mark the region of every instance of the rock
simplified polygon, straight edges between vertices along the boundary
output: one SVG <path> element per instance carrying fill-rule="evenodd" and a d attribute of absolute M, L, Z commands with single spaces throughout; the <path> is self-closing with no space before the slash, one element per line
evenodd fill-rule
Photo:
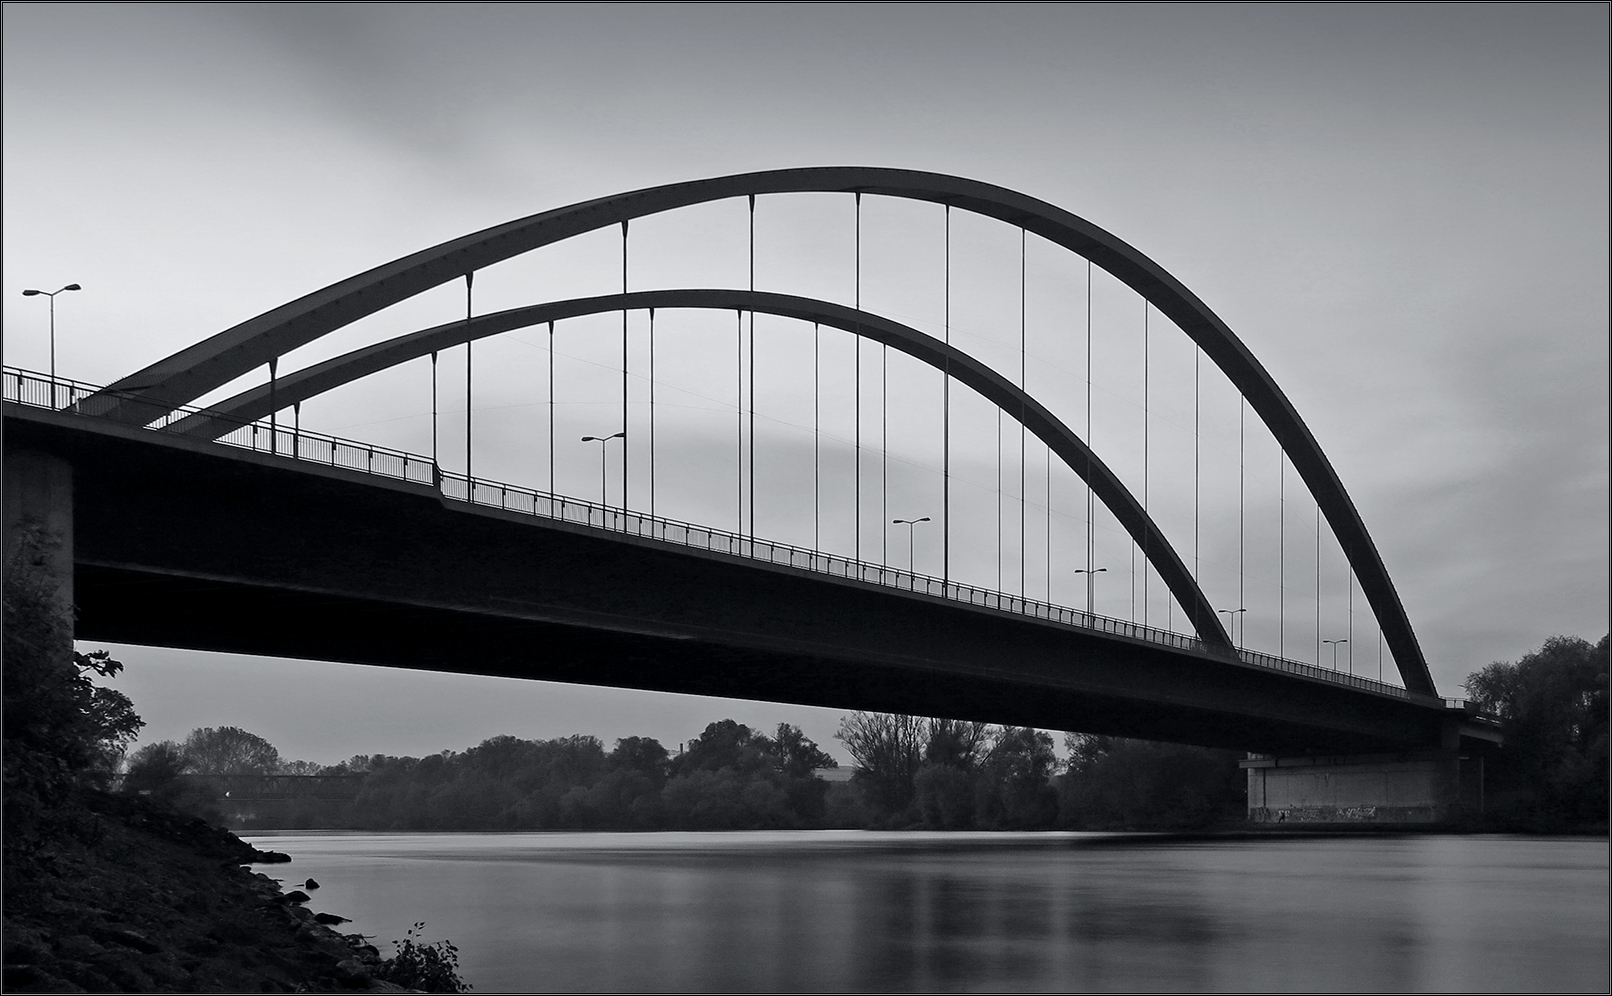
<path fill-rule="evenodd" d="M 338 915 L 325 912 L 319 912 L 314 914 L 314 920 L 320 924 L 331 925 L 337 925 L 343 923 L 351 922 L 349 918 L 345 918 Z"/>
<path fill-rule="evenodd" d="M 366 986 L 371 980 L 367 968 L 357 958 L 346 958 L 339 961 L 335 967 L 334 976 L 340 984 L 352 988 Z"/>
<path fill-rule="evenodd" d="M 306 893 L 300 890 L 295 890 L 285 895 L 285 900 L 290 903 L 295 903 L 299 904 L 309 901 L 311 897 Z"/>
<path fill-rule="evenodd" d="M 288 863 L 292 860 L 290 856 L 281 852 L 267 851 L 255 851 L 251 861 L 255 863 Z"/>
<path fill-rule="evenodd" d="M 104 928 L 97 931 L 95 935 L 97 939 L 105 943 L 112 943 L 131 948 L 144 953 L 155 953 L 161 950 L 161 946 L 137 931 L 123 928 Z"/>
<path fill-rule="evenodd" d="M 303 885 L 303 888 L 307 890 L 315 890 L 321 887 L 317 881 L 310 877 L 306 881 Z"/>

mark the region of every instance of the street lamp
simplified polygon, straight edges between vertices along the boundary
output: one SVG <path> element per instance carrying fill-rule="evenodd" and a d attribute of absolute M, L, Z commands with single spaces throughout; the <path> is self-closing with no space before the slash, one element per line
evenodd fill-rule
<path fill-rule="evenodd" d="M 1236 629 L 1237 615 L 1247 611 L 1246 607 L 1229 610 L 1216 610 L 1221 614 L 1226 614 L 1229 616 L 1228 623 L 1232 630 L 1232 637 L 1239 650 L 1242 649 L 1242 642 L 1236 637 Z M 1246 622 L 1244 625 L 1244 635 L 1246 631 Z"/>
<path fill-rule="evenodd" d="M 914 567 L 913 553 L 914 547 L 913 535 L 916 523 L 931 521 L 930 517 L 926 516 L 911 520 L 893 519 L 891 524 L 907 524 L 909 527 L 909 573 L 913 573 Z"/>
<path fill-rule="evenodd" d="M 607 506 L 606 487 L 606 444 L 613 439 L 625 439 L 626 431 L 621 431 L 611 435 L 602 437 L 589 435 L 581 437 L 582 442 L 601 442 L 601 507 Z"/>
<path fill-rule="evenodd" d="M 1072 572 L 1077 575 L 1082 574 L 1087 574 L 1087 605 L 1086 610 L 1089 617 L 1094 611 L 1094 588 L 1093 584 L 1096 573 L 1107 572 L 1107 567 L 1091 569 L 1076 569 Z"/>
<path fill-rule="evenodd" d="M 83 290 L 79 283 L 71 283 L 53 292 L 46 292 L 35 289 L 26 289 L 22 291 L 23 296 L 47 296 L 50 300 L 50 375 L 52 382 L 52 408 L 56 400 L 54 394 L 55 390 L 54 383 L 56 374 L 55 353 L 54 308 L 54 297 L 62 292 Z"/>
<path fill-rule="evenodd" d="M 1322 643 L 1332 645 L 1332 658 L 1333 670 L 1336 670 L 1336 653 L 1338 644 L 1349 643 L 1348 639 L 1340 639 L 1338 640 L 1323 640 Z"/>

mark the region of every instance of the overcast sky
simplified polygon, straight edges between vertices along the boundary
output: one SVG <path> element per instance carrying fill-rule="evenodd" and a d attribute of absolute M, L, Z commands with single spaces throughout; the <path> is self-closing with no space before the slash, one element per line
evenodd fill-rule
<path fill-rule="evenodd" d="M 45 307 L 19 290 L 84 284 L 58 302 L 58 370 L 104 384 L 237 322 L 358 271 L 476 229 L 590 197 L 677 180 L 800 165 L 877 165 L 949 172 L 1025 191 L 1094 221 L 1162 263 L 1220 315 L 1272 372 L 1333 461 L 1373 534 L 1445 694 L 1488 661 L 1517 658 L 1558 632 L 1596 640 L 1607 628 L 1607 15 L 1605 5 L 674 6 L 9 4 L 5 5 L 5 362 L 42 370 L 48 363 Z M 790 720 L 832 750 L 836 711 L 120 646 L 125 688 L 159 740 L 202 725 L 243 725 L 295 756 L 330 762 L 358 752 L 416 753 L 467 747 L 490 735 L 651 734 L 672 745 L 727 715 L 759 727 Z M 645 231 L 641 286 L 742 282 L 742 209 L 728 205 Z M 845 203 L 772 208 L 764 198 L 757 227 L 763 282 L 786 291 L 786 261 L 800 257 L 799 283 L 844 288 Z M 897 277 L 937 252 L 912 234 L 940 217 L 868 204 L 868 280 L 903 319 L 934 328 L 933 266 L 903 290 Z M 616 288 L 619 243 L 594 239 L 488 276 L 482 310 Z M 420 386 L 403 372 L 305 409 L 310 428 L 420 450 Z M 1032 246 L 1032 391 L 1074 405 L 1070 331 L 1058 325 L 1076 270 Z M 1017 298 L 1016 242 L 980 227 L 976 295 L 959 343 L 989 353 L 1018 333 L 988 302 Z M 455 315 L 460 291 L 447 289 L 298 353 L 293 366 Z M 685 384 L 683 459 L 696 466 L 719 400 L 693 364 Z M 1180 362 L 1160 329 L 1159 440 L 1182 424 Z M 489 461 L 498 461 L 499 413 L 541 410 L 488 373 Z M 897 370 L 895 440 L 918 415 L 921 375 Z M 492 370 L 538 362 L 535 334 L 486 347 Z M 596 495 L 590 452 L 565 451 L 565 490 Z M 580 337 L 565 347 L 580 383 L 609 359 Z M 891 493 L 927 472 L 915 440 Z M 1119 427 L 1135 370 L 1105 390 Z M 596 416 L 580 399 L 567 410 L 568 430 Z M 708 498 L 688 493 L 688 513 L 720 517 Z M 767 438 L 781 454 L 800 441 L 779 428 Z M 768 424 L 798 427 L 799 406 Z"/>

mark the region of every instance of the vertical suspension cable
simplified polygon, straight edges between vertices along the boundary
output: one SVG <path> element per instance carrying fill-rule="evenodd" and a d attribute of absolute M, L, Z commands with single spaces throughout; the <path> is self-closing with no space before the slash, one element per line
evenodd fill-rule
<path fill-rule="evenodd" d="M 474 490 L 471 460 L 472 454 L 472 340 L 466 339 L 466 418 L 465 422 L 466 440 L 466 460 L 467 500 L 474 502 Z M 467 325 L 472 318 L 472 294 L 473 272 L 465 273 L 467 297 L 467 308 L 466 319 Z"/>
<path fill-rule="evenodd" d="M 1150 437 L 1149 407 L 1150 403 L 1150 303 L 1144 299 L 1144 387 L 1143 424 L 1144 434 L 1143 500 L 1144 515 L 1148 513 L 1149 501 Z M 1142 574 L 1142 624 L 1148 625 L 1148 557 L 1147 534 L 1144 532 Z"/>
<path fill-rule="evenodd" d="M 629 426 L 629 329 L 626 296 L 628 292 L 628 221 L 624 219 L 621 223 L 622 239 L 622 290 L 623 298 L 622 321 L 622 416 L 621 424 L 623 434 L 622 445 L 622 508 L 624 513 L 628 506 L 628 491 L 629 449 L 632 439 L 627 434 Z M 625 530 L 627 520 L 623 516 L 622 523 Z"/>
<path fill-rule="evenodd" d="M 1019 493 L 1021 506 L 1019 519 L 1020 529 L 1020 597 L 1027 597 L 1027 555 L 1026 528 L 1027 518 L 1026 433 L 1024 427 L 1025 409 L 1021 397 L 1026 381 L 1027 324 L 1026 301 L 1026 230 L 1021 227 L 1020 334 L 1020 384 L 1021 398 L 1017 418 L 1020 428 L 1020 450 L 1019 459 L 1020 481 Z"/>
<path fill-rule="evenodd" d="M 854 561 L 861 562 L 861 507 L 860 502 L 861 486 L 861 372 L 862 338 L 860 334 L 861 250 L 861 193 L 854 193 L 855 219 L 854 306 L 857 316 L 854 332 L 855 358 L 854 363 L 854 447 L 855 455 L 854 478 Z"/>
<path fill-rule="evenodd" d="M 814 461 L 813 465 L 814 531 L 813 548 L 814 552 L 820 552 L 822 548 L 820 536 L 820 328 L 818 322 L 814 322 L 813 344 L 814 370 L 814 394 L 813 449 Z"/>
<path fill-rule="evenodd" d="M 1245 577 L 1244 573 L 1245 559 L 1244 497 L 1245 493 L 1245 442 L 1246 398 L 1239 394 L 1239 512 L 1238 516 L 1239 538 L 1238 564 L 1239 568 L 1238 601 L 1238 609 L 1245 617 L 1242 622 L 1246 634 L 1246 614 L 1240 611 L 1246 609 L 1245 598 Z"/>
<path fill-rule="evenodd" d="M 656 510 L 656 432 L 655 399 L 656 378 L 655 373 L 655 309 L 650 307 L 648 317 L 648 362 L 649 384 L 649 509 L 651 518 L 655 518 Z"/>
<path fill-rule="evenodd" d="M 1086 576 L 1087 597 L 1086 604 L 1088 616 L 1094 613 L 1094 494 L 1091 484 L 1091 462 L 1095 447 L 1093 435 L 1092 409 L 1092 263 L 1088 258 L 1086 269 L 1086 307 L 1085 322 L 1086 344 L 1085 438 L 1087 450 L 1085 479 L 1086 483 Z"/>
<path fill-rule="evenodd" d="M 1347 603 L 1348 611 L 1346 637 L 1349 649 L 1347 655 L 1349 671 L 1352 676 L 1353 624 L 1353 574 L 1352 565 L 1346 565 Z"/>
<path fill-rule="evenodd" d="M 440 487 L 440 468 L 438 448 L 438 353 L 434 349 L 431 353 L 431 401 L 432 405 L 431 420 L 432 459 L 433 473 L 433 485 Z"/>
<path fill-rule="evenodd" d="M 889 464 L 888 433 L 888 360 L 889 348 L 887 343 L 881 345 L 881 559 L 881 565 L 888 566 L 888 525 L 891 524 L 888 508 L 888 468 Z M 909 534 L 914 527 L 909 526 Z"/>
<path fill-rule="evenodd" d="M 736 314 L 736 397 L 735 403 L 737 424 L 736 429 L 736 532 L 742 540 L 744 529 L 745 494 L 744 489 L 744 386 L 743 382 L 744 362 L 744 338 L 743 309 L 737 309 Z"/>
<path fill-rule="evenodd" d="M 943 366 L 943 563 L 943 594 L 947 593 L 949 584 L 950 497 L 950 418 L 949 397 L 950 379 L 949 366 L 950 356 L 949 348 Z M 950 309 L 950 214 L 951 206 L 946 204 L 944 214 L 945 225 L 944 306 L 944 332 L 945 344 L 949 347 Z"/>
<path fill-rule="evenodd" d="M 555 326 L 554 321 L 549 321 L 548 379 L 548 441 L 549 491 L 551 495 L 555 493 L 555 409 L 554 384 L 554 358 Z M 433 399 L 435 396 L 435 376 L 433 372 Z M 433 353 L 433 371 L 435 366 L 435 353 Z M 433 440 L 435 437 L 435 431 L 433 427 Z"/>
<path fill-rule="evenodd" d="M 1278 657 L 1285 657 L 1285 462 L 1285 452 L 1278 446 L 1279 465 L 1279 650 Z"/>
<path fill-rule="evenodd" d="M 997 545 L 996 556 L 996 591 L 1000 593 L 1003 589 L 1002 578 L 1002 562 L 1003 558 L 1002 535 L 1002 448 L 1001 436 L 1002 414 L 999 406 L 996 412 L 996 504 L 997 511 L 996 534 Z"/>
<path fill-rule="evenodd" d="M 1321 667 L 1321 509 L 1317 501 L 1316 514 L 1316 534 L 1315 555 L 1316 577 L 1315 593 L 1316 599 L 1315 628 L 1315 646 L 1316 666 Z"/>
<path fill-rule="evenodd" d="M 748 387 L 749 457 L 748 463 L 749 483 L 749 510 L 750 536 L 753 544 L 755 533 L 755 318 L 754 300 L 755 286 L 755 210 L 756 198 L 753 194 L 748 196 L 749 214 L 749 289 L 751 296 L 751 304 L 749 326 L 749 383 Z"/>

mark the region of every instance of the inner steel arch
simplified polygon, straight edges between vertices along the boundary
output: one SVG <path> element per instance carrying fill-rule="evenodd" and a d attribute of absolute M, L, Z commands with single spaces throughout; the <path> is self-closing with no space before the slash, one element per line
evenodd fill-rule
<path fill-rule="evenodd" d="M 265 313 L 174 354 L 110 386 L 80 407 L 128 424 L 146 424 L 286 352 L 406 298 L 489 265 L 578 234 L 684 206 L 735 197 L 777 193 L 850 192 L 886 195 L 951 205 L 1019 226 L 1096 263 L 1150 302 L 1187 334 L 1234 384 L 1276 438 L 1327 519 L 1377 619 L 1407 689 L 1432 696 L 1437 693 L 1412 626 L 1371 537 L 1333 467 L 1294 408 L 1264 368 L 1216 314 L 1161 266 L 1116 236 L 1063 209 L 1007 188 L 943 174 L 871 167 L 818 167 L 741 174 L 654 187 L 592 200 L 523 218 L 440 244 L 338 282 Z"/>
<path fill-rule="evenodd" d="M 284 406 L 300 402 L 379 371 L 460 344 L 515 329 L 593 314 L 650 309 L 692 309 L 750 311 L 818 323 L 887 344 L 945 373 L 979 393 L 1028 429 L 1089 485 L 1144 552 L 1206 645 L 1229 654 L 1236 652 L 1212 606 L 1168 540 L 1124 484 L 1068 426 L 1012 382 L 964 352 L 911 327 L 884 317 L 825 301 L 776 293 L 726 289 L 673 289 L 552 302 L 488 314 L 414 332 L 344 354 L 277 380 L 272 401 L 268 385 L 255 387 L 173 424 L 171 431 L 211 440 Z"/>

